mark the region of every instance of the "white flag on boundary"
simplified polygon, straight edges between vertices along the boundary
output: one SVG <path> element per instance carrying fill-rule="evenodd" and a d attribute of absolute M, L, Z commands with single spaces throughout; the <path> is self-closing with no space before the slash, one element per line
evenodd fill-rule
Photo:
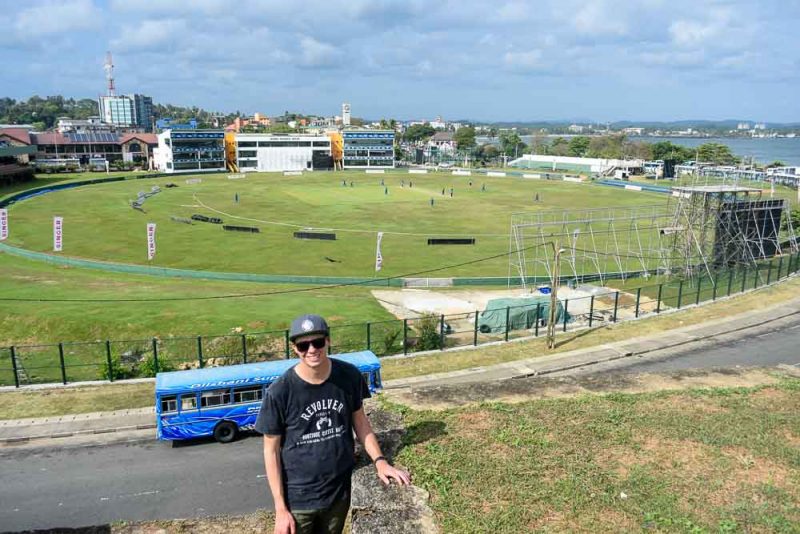
<path fill-rule="evenodd" d="M 7 209 L 0 209 L 0 241 L 7 239 L 8 235 L 8 220 Z"/>
<path fill-rule="evenodd" d="M 62 251 L 63 241 L 63 217 L 56 216 L 53 220 L 53 238 L 54 240 L 53 249 L 56 253 Z"/>
<path fill-rule="evenodd" d="M 147 223 L 147 252 L 148 260 L 152 260 L 154 258 L 156 251 L 156 243 L 155 239 L 156 225 L 155 223 Z"/>
<path fill-rule="evenodd" d="M 382 270 L 382 264 L 381 243 L 383 235 L 383 232 L 378 232 L 377 237 L 377 245 L 375 265 L 375 272 Z"/>

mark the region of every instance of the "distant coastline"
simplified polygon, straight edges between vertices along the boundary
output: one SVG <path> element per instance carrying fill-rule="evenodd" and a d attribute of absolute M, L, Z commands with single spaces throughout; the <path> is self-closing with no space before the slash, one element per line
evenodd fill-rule
<path fill-rule="evenodd" d="M 663 141 L 668 141 L 678 145 L 694 148 L 706 143 L 719 143 L 728 146 L 732 153 L 748 161 L 752 158 L 755 163 L 765 165 L 776 161 L 780 161 L 789 166 L 800 166 L 800 137 L 736 137 L 660 136 L 630 136 L 626 137 L 632 141 L 655 143 Z M 499 143 L 498 139 L 484 136 L 476 137 L 477 143 L 486 143 L 495 144 Z M 562 137 L 567 139 L 582 136 L 579 134 L 571 134 L 567 135 L 551 135 L 541 136 L 548 138 Z M 521 135 L 522 140 L 529 145 L 535 136 L 529 135 Z"/>

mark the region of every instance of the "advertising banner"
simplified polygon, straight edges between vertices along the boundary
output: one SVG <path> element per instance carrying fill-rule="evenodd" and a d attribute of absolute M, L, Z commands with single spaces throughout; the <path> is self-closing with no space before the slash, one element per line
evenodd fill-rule
<path fill-rule="evenodd" d="M 156 244 L 155 240 L 156 224 L 154 223 L 147 223 L 147 254 L 148 260 L 152 260 L 154 258 L 156 251 Z"/>
<path fill-rule="evenodd" d="M 63 241 L 63 218 L 56 216 L 53 220 L 53 241 L 54 239 L 53 249 L 56 253 L 62 251 Z"/>
<path fill-rule="evenodd" d="M 6 209 L 0 209 L 0 241 L 7 239 L 8 235 L 8 217 Z"/>
<path fill-rule="evenodd" d="M 382 264 L 381 243 L 383 235 L 383 232 L 378 232 L 377 237 L 377 245 L 375 265 L 375 272 L 382 270 Z"/>

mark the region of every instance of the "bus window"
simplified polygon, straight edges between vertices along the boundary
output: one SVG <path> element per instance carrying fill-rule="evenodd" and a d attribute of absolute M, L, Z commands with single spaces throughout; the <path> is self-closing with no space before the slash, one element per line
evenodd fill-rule
<path fill-rule="evenodd" d="M 230 404 L 230 390 L 225 389 L 206 391 L 201 393 L 201 407 L 209 407 L 227 404 Z"/>
<path fill-rule="evenodd" d="M 256 386 L 254 387 L 250 387 L 234 388 L 233 400 L 234 404 L 260 401 L 262 398 L 263 390 L 261 386 Z"/>
<path fill-rule="evenodd" d="M 173 412 L 177 411 L 177 395 L 170 395 L 169 396 L 165 396 L 161 398 L 161 412 L 164 413 L 169 412 Z"/>
<path fill-rule="evenodd" d="M 181 411 L 189 410 L 193 410 L 197 408 L 197 403 L 196 394 L 192 393 L 193 394 L 189 394 L 181 395 L 180 400 L 181 398 Z"/>

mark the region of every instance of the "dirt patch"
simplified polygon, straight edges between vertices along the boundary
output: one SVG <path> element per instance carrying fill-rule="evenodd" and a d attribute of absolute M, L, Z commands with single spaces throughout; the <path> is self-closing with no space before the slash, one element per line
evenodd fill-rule
<path fill-rule="evenodd" d="M 639 393 L 700 388 L 713 388 L 752 387 L 775 384 L 780 380 L 775 371 L 770 369 L 728 369 L 679 371 L 671 373 L 631 375 L 623 373 L 576 377 L 535 377 L 463 384 L 445 384 L 434 386 L 424 386 L 385 391 L 384 395 L 391 399 L 415 408 L 436 410 L 479 403 L 490 400 L 511 403 L 516 403 L 539 399 L 572 397 L 589 394 L 602 394 L 616 392 Z M 716 409 L 712 407 L 697 407 L 698 411 Z M 670 402 L 662 399 L 653 402 Z M 694 403 L 698 406 L 705 403 Z"/>
<path fill-rule="evenodd" d="M 781 433 L 781 438 L 785 440 L 787 444 L 795 448 L 800 449 L 800 435 L 793 434 L 790 430 L 786 430 Z"/>
<path fill-rule="evenodd" d="M 110 530 L 103 531 L 115 534 L 225 534 L 232 532 L 248 534 L 273 533 L 274 519 L 271 513 L 262 511 L 242 516 L 225 516 L 191 519 L 184 519 L 130 523 L 124 523 L 120 525 L 112 525 Z"/>
<path fill-rule="evenodd" d="M 724 413 L 729 410 L 716 404 L 713 399 L 704 399 L 704 402 L 688 404 L 678 396 L 667 396 L 669 397 L 660 398 L 645 402 L 642 406 L 642 411 L 648 412 L 651 411 L 666 411 L 676 413 L 706 415 L 720 413 Z"/>
<path fill-rule="evenodd" d="M 493 428 L 493 423 L 491 415 L 488 411 L 482 411 L 466 412 L 459 414 L 457 418 L 458 422 L 459 432 L 470 438 L 486 435 L 487 432 Z"/>

